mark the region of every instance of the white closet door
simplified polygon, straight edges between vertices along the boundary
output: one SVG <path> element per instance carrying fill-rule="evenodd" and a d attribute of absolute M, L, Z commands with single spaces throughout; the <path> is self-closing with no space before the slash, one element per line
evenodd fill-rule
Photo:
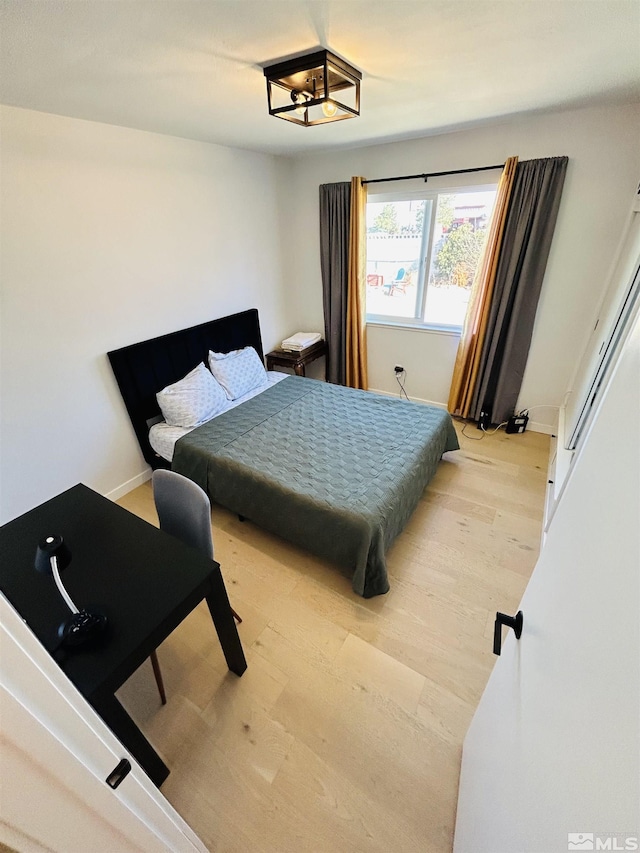
<path fill-rule="evenodd" d="M 567 450 L 576 448 L 587 428 L 612 365 L 615 361 L 618 348 L 624 340 L 640 304 L 640 211 L 633 211 L 630 215 L 596 322 L 572 383 L 572 389 L 566 404 L 565 433 Z"/>
<path fill-rule="evenodd" d="M 21 852 L 90 850 L 94 853 L 126 853 L 130 851 L 206 853 L 206 848 L 71 684 L 3 596 L 0 596 L 0 718 L 2 723 L 0 733 L 0 842 Z M 128 758 L 133 768 L 115 790 L 104 781 L 122 758 Z"/>
<path fill-rule="evenodd" d="M 458 853 L 546 853 L 576 849 L 636 850 L 640 829 L 640 630 L 640 325 L 638 320 L 624 347 L 590 429 L 582 443 L 534 573 L 523 598 L 524 629 L 519 642 L 510 630 L 469 730 L 464 746 L 454 850 Z"/>

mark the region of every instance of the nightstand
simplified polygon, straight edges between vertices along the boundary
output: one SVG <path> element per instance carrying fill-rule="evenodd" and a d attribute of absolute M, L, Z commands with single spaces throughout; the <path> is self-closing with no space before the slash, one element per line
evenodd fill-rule
<path fill-rule="evenodd" d="M 305 376 L 305 366 L 319 358 L 326 355 L 327 351 L 327 345 L 325 341 L 319 341 L 300 352 L 292 352 L 283 350 L 278 348 L 266 354 L 266 362 L 267 370 L 271 370 L 277 366 L 282 366 L 292 368 L 297 376 Z"/>

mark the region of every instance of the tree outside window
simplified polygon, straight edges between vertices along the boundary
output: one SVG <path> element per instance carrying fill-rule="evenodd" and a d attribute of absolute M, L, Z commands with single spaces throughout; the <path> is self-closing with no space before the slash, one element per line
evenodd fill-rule
<path fill-rule="evenodd" d="M 442 328 L 460 328 L 463 322 L 470 290 L 480 258 L 495 197 L 495 186 L 443 192 L 425 193 L 419 196 L 388 197 L 380 201 L 371 199 L 367 205 L 367 315 L 370 320 L 382 320 Z"/>

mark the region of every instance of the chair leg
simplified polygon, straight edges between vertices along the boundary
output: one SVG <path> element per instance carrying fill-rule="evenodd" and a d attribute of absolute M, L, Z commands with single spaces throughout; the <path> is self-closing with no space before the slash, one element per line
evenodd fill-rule
<path fill-rule="evenodd" d="M 162 676 L 156 651 L 153 651 L 150 656 L 154 674 L 159 692 L 161 702 L 164 706 L 166 703 L 166 696 Z"/>
<path fill-rule="evenodd" d="M 239 624 L 243 621 L 242 619 L 232 607 L 231 609 L 232 613 L 234 618 L 237 622 Z"/>

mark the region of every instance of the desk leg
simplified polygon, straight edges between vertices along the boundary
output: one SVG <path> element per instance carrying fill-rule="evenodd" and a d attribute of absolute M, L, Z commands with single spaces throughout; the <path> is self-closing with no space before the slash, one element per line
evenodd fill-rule
<path fill-rule="evenodd" d="M 211 576 L 211 587 L 206 599 L 229 670 L 240 677 L 248 667 L 235 623 L 222 576 L 219 569 Z"/>
<path fill-rule="evenodd" d="M 155 785 L 159 787 L 169 774 L 169 770 L 162 760 L 114 695 L 105 694 L 97 698 L 91 697 L 90 702 L 94 708 L 114 734 L 142 767 Z"/>
<path fill-rule="evenodd" d="M 303 364 L 299 364 L 294 367 L 294 371 L 296 375 L 304 377 L 305 375 L 305 365 Z"/>

